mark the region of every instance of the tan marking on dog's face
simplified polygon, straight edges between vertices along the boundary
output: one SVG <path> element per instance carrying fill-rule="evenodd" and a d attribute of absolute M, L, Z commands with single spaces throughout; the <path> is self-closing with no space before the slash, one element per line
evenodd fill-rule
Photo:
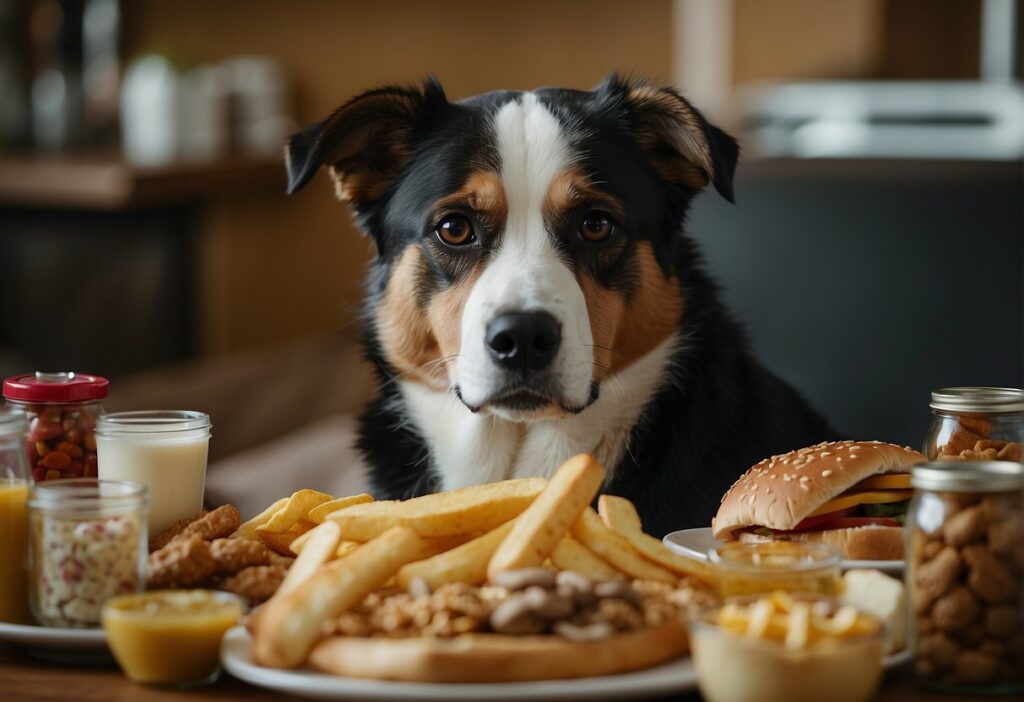
<path fill-rule="evenodd" d="M 435 203 L 434 212 L 442 212 L 458 205 L 466 205 L 497 229 L 502 227 L 507 217 L 508 206 L 500 175 L 490 171 L 478 171 L 471 174 L 464 185 L 458 190 Z"/>
<path fill-rule="evenodd" d="M 436 365 L 445 369 L 445 378 L 447 383 L 447 373 L 453 371 L 456 359 L 461 347 L 463 311 L 469 296 L 482 271 L 481 266 L 477 265 L 463 278 L 447 289 L 433 296 L 428 305 L 427 314 L 433 334 L 437 340 L 440 352 L 439 357 L 444 359 Z"/>
<path fill-rule="evenodd" d="M 402 255 L 391 274 L 388 284 L 377 313 L 377 332 L 386 360 L 400 372 L 433 387 L 445 387 L 446 371 L 443 365 L 430 363 L 440 357 L 440 347 L 425 310 L 419 306 L 417 288 L 423 269 L 422 253 L 418 247 L 410 246 Z"/>
<path fill-rule="evenodd" d="M 594 208 L 605 210 L 614 217 L 621 219 L 624 215 L 622 204 L 614 197 L 594 187 L 587 175 L 576 166 L 560 172 L 551 182 L 543 206 L 544 217 L 548 220 L 556 219 L 583 202 L 593 203 Z"/>
<path fill-rule="evenodd" d="M 639 284 L 628 305 L 620 291 L 606 289 L 588 275 L 580 275 L 579 282 L 586 300 L 593 339 L 594 381 L 599 382 L 609 375 L 621 371 L 652 350 L 677 330 L 684 310 L 684 302 L 675 277 L 666 277 L 656 260 L 651 245 L 647 242 L 640 242 L 635 253 Z"/>

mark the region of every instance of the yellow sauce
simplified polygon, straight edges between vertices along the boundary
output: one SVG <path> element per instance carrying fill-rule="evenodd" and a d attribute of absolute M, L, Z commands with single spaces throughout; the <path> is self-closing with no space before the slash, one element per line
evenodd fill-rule
<path fill-rule="evenodd" d="M 841 576 L 838 557 L 823 545 L 798 542 L 777 541 L 761 543 L 732 542 L 718 548 L 712 560 L 713 565 L 712 574 L 720 597 L 724 598 L 781 591 L 834 595 L 838 593 Z"/>
<path fill-rule="evenodd" d="M 0 621 L 24 624 L 32 624 L 32 619 L 28 602 L 28 577 L 26 562 L 28 545 L 27 526 L 27 510 L 26 505 L 29 489 L 28 481 L 17 481 L 6 479 L 0 479 L 0 568 L 3 575 L 0 579 Z"/>
<path fill-rule="evenodd" d="M 158 591 L 115 598 L 106 603 L 103 613 L 103 624 L 111 650 L 125 674 L 134 681 L 145 683 L 201 683 L 215 677 L 219 669 L 219 650 L 221 640 L 226 631 L 239 622 L 242 612 L 240 601 L 229 595 L 203 590 L 181 590 L 177 591 Z"/>

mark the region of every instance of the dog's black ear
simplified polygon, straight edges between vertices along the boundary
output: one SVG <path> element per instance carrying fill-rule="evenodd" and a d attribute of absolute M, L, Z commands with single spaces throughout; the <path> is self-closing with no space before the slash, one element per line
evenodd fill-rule
<path fill-rule="evenodd" d="M 375 199 L 391 185 L 408 161 L 413 131 L 428 108 L 448 104 L 444 92 L 435 79 L 429 78 L 421 89 L 390 86 L 368 91 L 353 98 L 336 110 L 324 121 L 311 125 L 290 138 L 284 150 L 288 173 L 288 193 L 295 193 L 307 183 L 321 166 L 328 165 L 334 180 L 338 197 L 358 205 Z"/>
<path fill-rule="evenodd" d="M 739 147 L 735 139 L 706 121 L 703 115 L 675 90 L 669 87 L 655 87 L 643 82 L 628 81 L 612 73 L 598 89 L 614 99 L 624 101 L 640 144 L 659 173 L 672 182 L 695 191 L 701 190 L 710 182 L 722 196 L 730 202 L 734 201 L 733 178 L 739 155 Z"/>

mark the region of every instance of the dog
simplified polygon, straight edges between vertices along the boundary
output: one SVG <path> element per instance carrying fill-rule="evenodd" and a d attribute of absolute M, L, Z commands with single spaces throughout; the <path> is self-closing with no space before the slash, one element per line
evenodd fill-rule
<path fill-rule="evenodd" d="M 709 524 L 721 496 L 738 475 L 763 457 L 828 439 L 832 430 L 799 394 L 751 357 L 741 328 L 726 309 L 683 223 L 692 199 L 709 184 L 731 203 L 739 149 L 736 140 L 712 125 L 676 90 L 613 74 L 591 91 L 559 88 L 491 92 L 452 103 L 433 77 L 419 87 L 385 87 L 364 92 L 290 139 L 285 150 L 290 194 L 300 190 L 322 166 L 328 166 L 338 197 L 349 203 L 359 226 L 377 245 L 366 290 L 364 337 L 366 351 L 379 376 L 379 391 L 361 417 L 358 446 L 369 466 L 371 484 L 378 497 L 403 498 L 516 477 L 548 476 L 569 456 L 588 451 L 609 469 L 605 491 L 631 499 L 651 534 Z"/>

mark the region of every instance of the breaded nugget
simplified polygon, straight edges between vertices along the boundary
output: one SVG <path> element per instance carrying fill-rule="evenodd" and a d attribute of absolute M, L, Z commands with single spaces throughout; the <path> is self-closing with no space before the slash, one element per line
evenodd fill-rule
<path fill-rule="evenodd" d="M 194 516 L 180 520 L 175 524 L 152 537 L 149 541 L 149 552 L 152 553 L 164 547 L 183 532 L 186 527 L 208 514 L 205 510 Z"/>
<path fill-rule="evenodd" d="M 215 563 L 208 543 L 197 535 L 186 537 L 179 537 L 149 556 L 147 586 L 151 589 L 172 587 L 188 587 L 197 585 L 211 576 L 215 570 Z"/>
<path fill-rule="evenodd" d="M 280 565 L 269 565 L 265 566 L 254 566 L 243 569 L 237 574 L 224 579 L 219 586 L 221 590 L 231 592 L 247 599 L 250 604 L 256 604 L 266 601 L 275 593 L 287 573 L 287 569 Z"/>
<path fill-rule="evenodd" d="M 283 557 L 269 549 L 260 541 L 244 538 L 220 538 L 211 542 L 210 550 L 216 565 L 216 573 L 224 575 L 230 575 L 252 566 L 280 565 L 288 567 L 293 559 Z"/>
<path fill-rule="evenodd" d="M 207 541 L 230 536 L 241 524 L 240 514 L 237 508 L 227 503 L 207 513 L 200 518 L 187 525 L 176 538 L 183 538 L 195 535 Z"/>

